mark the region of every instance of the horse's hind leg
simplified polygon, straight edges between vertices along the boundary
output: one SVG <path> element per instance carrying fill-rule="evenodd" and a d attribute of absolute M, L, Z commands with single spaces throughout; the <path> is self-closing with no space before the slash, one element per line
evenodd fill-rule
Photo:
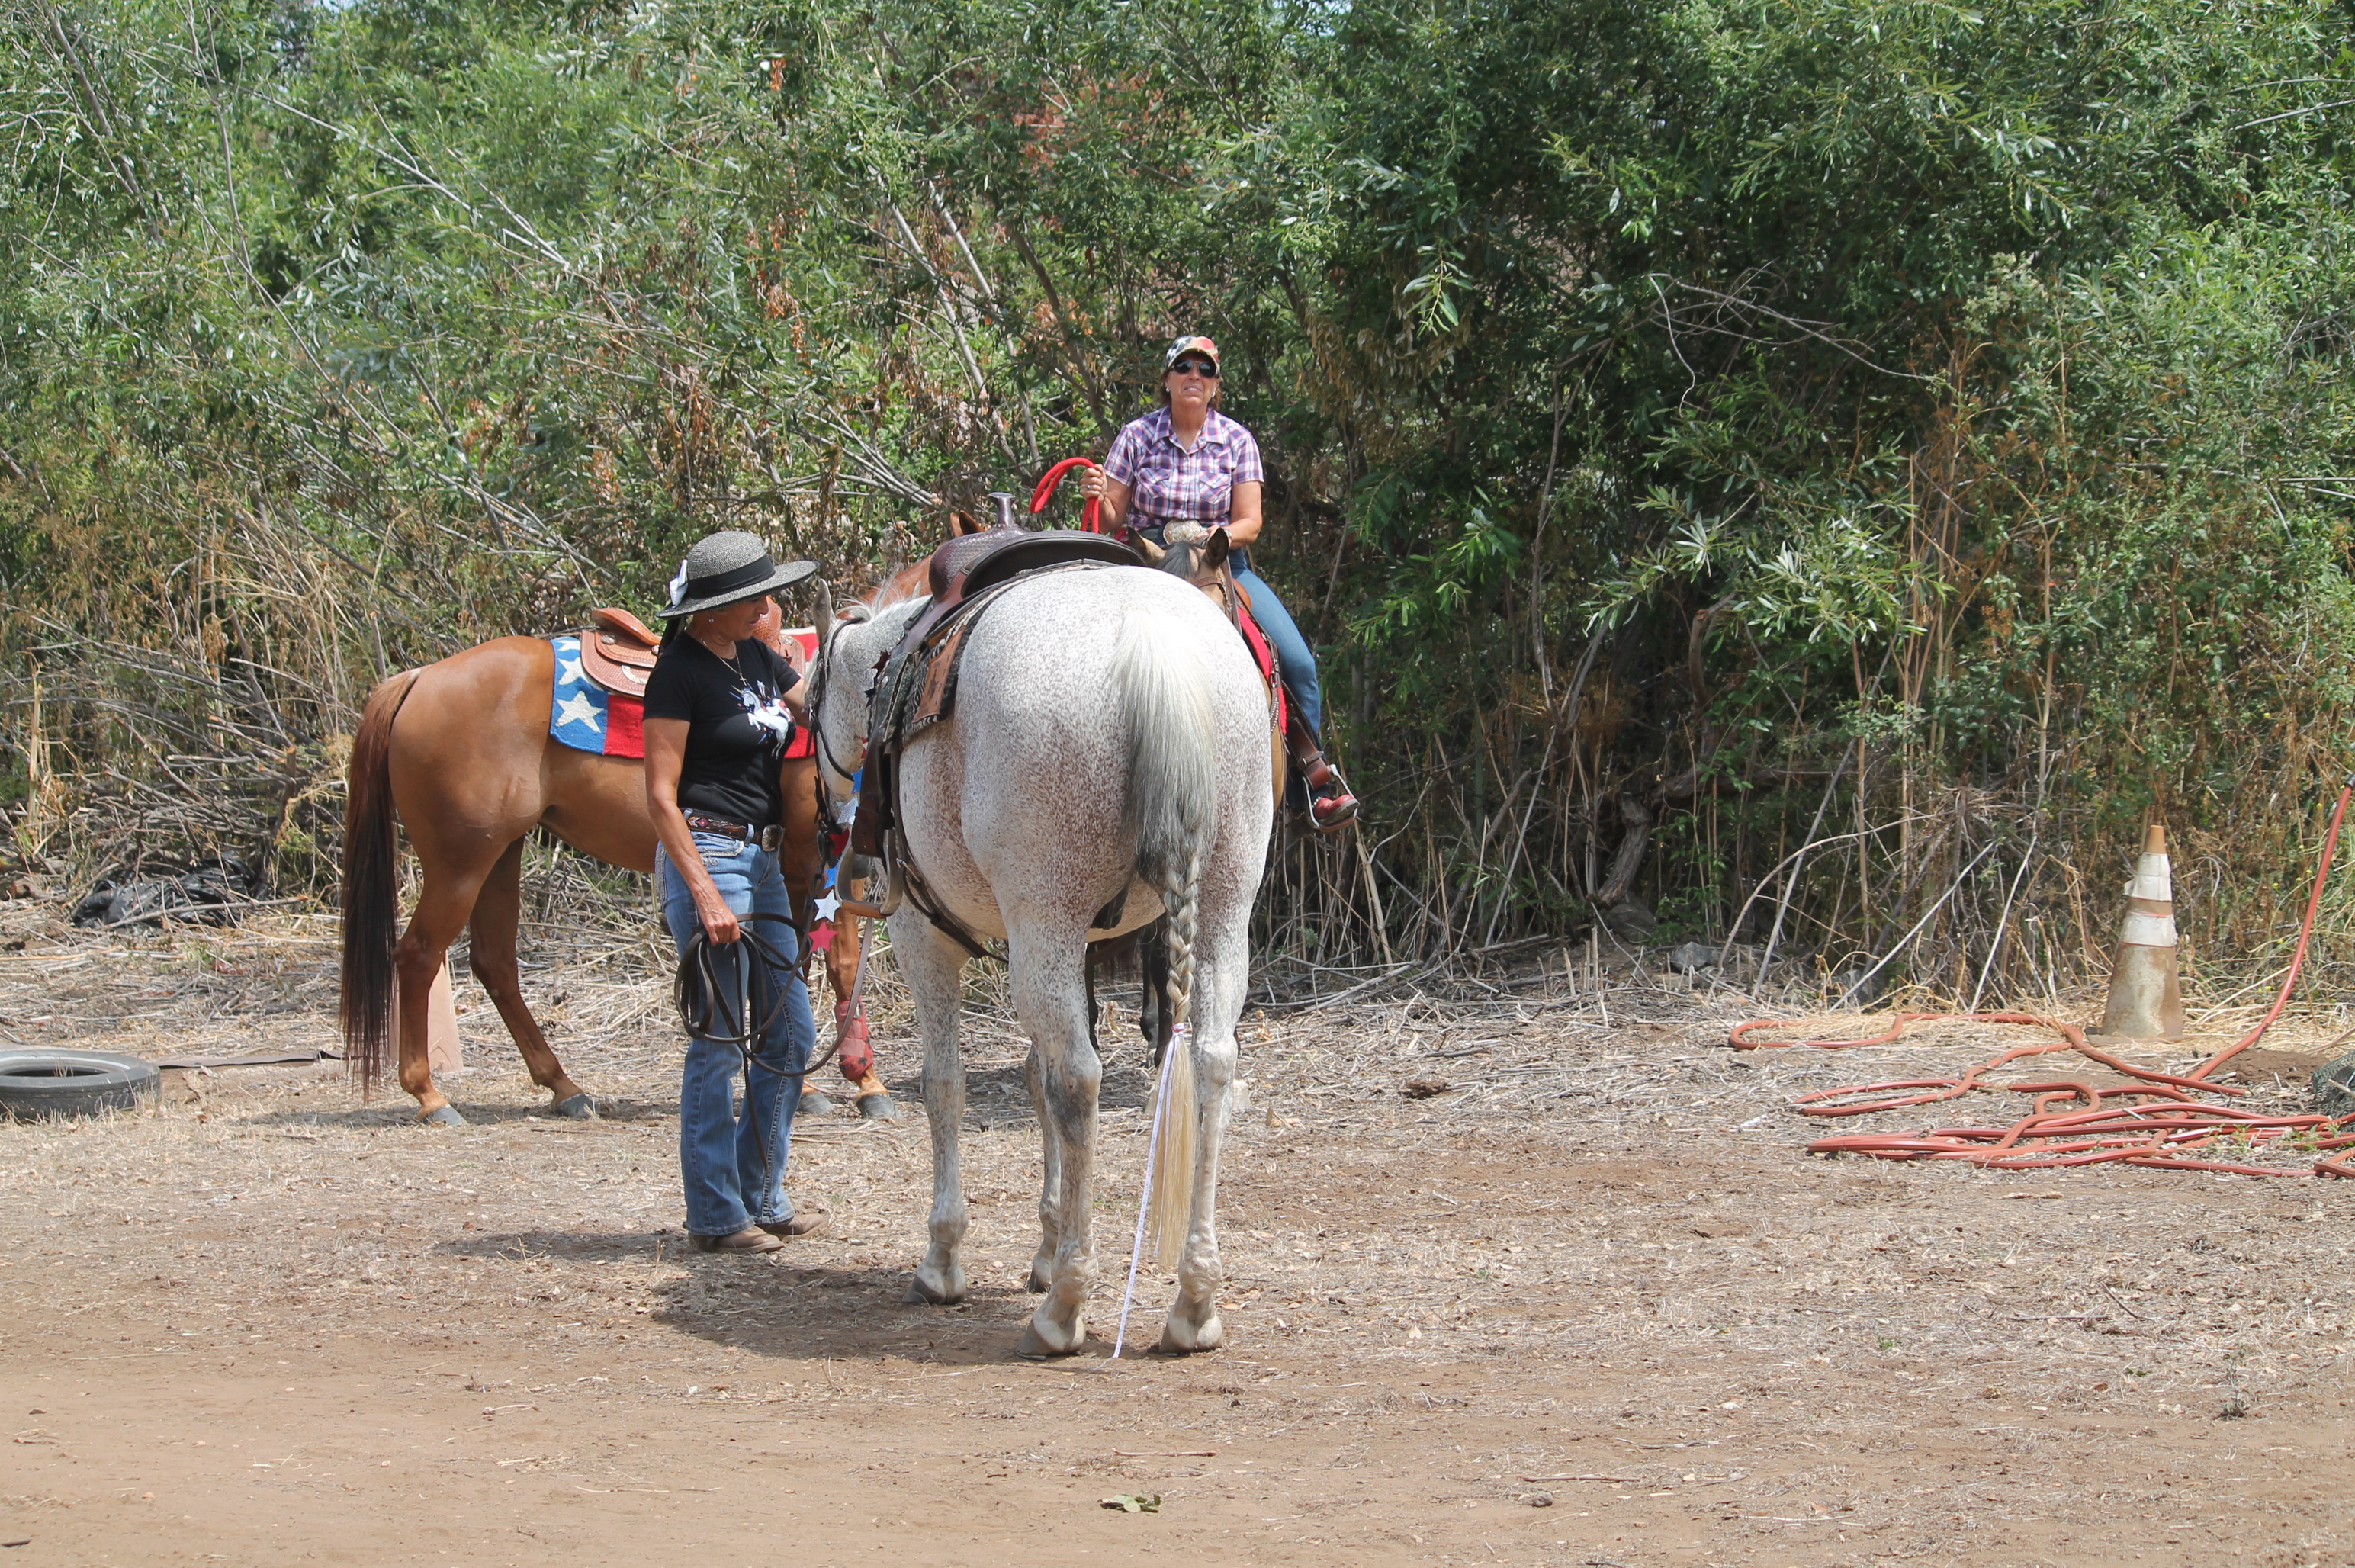
<path fill-rule="evenodd" d="M 1142 988 L 1139 1014 L 1139 1029 L 1151 1050 L 1151 1065 L 1157 1070 L 1169 1042 L 1174 1022 L 1169 1011 L 1167 991 L 1171 970 L 1167 943 L 1167 916 L 1138 932 L 1137 937 Z"/>
<path fill-rule="evenodd" d="M 1235 1029 L 1243 1006 L 1248 980 L 1248 932 L 1241 921 L 1231 921 L 1232 930 L 1205 934 L 1193 1016 L 1199 1029 L 1178 1046 L 1194 1050 L 1200 1133 L 1191 1185 L 1188 1231 L 1178 1268 L 1178 1294 L 1167 1317 L 1159 1347 L 1164 1352 L 1187 1353 L 1218 1349 L 1225 1339 L 1215 1296 L 1224 1278 L 1215 1213 L 1220 1157 L 1229 1121 L 1230 1092 L 1239 1057 Z"/>
<path fill-rule="evenodd" d="M 1043 1058 L 1035 1043 L 1026 1056 L 1025 1073 L 1041 1136 L 1044 1172 L 1038 1212 L 1041 1232 L 1041 1241 L 1031 1263 L 1027 1286 L 1035 1295 L 1050 1289 L 1054 1262 L 1058 1251 L 1060 1208 L 1060 1139 L 1050 1109 Z"/>
<path fill-rule="evenodd" d="M 1075 1354 L 1085 1341 L 1085 1305 L 1093 1273 L 1088 1189 L 1102 1073 L 1087 1015 L 1083 945 L 1075 933 L 1058 942 L 1052 934 L 1018 929 L 1008 933 L 1013 1000 L 1038 1058 L 1044 1134 L 1058 1142 L 1056 1210 L 1050 1227 L 1055 1244 L 1048 1292 L 1032 1317 L 1017 1352 L 1029 1356 Z"/>
<path fill-rule="evenodd" d="M 965 1104 L 964 1072 L 959 1047 L 959 1018 L 964 955 L 911 907 L 904 907 L 890 921 L 893 954 L 911 997 L 923 1046 L 922 1092 L 932 1147 L 933 1199 L 929 1220 L 930 1244 L 907 1293 L 909 1302 L 954 1303 L 964 1298 L 967 1282 L 959 1252 L 968 1220 L 961 1179 L 959 1132 Z"/>
<path fill-rule="evenodd" d="M 420 1119 L 439 1125 L 464 1125 L 464 1120 L 432 1083 L 428 1057 L 429 1005 L 432 987 L 442 965 L 450 944 L 466 923 L 490 865 L 453 867 L 426 861 L 420 899 L 394 950 L 399 995 L 399 1076 L 402 1088 L 418 1100 Z"/>
<path fill-rule="evenodd" d="M 566 1073 L 525 1001 L 520 986 L 517 950 L 520 901 L 520 869 L 526 839 L 518 838 L 509 845 L 480 887 L 471 918 L 473 975 L 491 997 L 519 1051 L 534 1082 L 550 1092 L 555 1114 L 576 1119 L 594 1118 L 594 1104 Z"/>

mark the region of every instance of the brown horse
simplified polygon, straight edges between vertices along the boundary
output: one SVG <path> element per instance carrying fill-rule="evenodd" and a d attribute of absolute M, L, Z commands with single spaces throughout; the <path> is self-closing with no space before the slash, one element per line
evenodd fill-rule
<path fill-rule="evenodd" d="M 533 827 L 544 827 L 573 848 L 613 865 L 649 873 L 656 850 L 641 761 L 594 755 L 565 746 L 549 733 L 556 655 L 548 639 L 518 636 L 497 639 L 383 681 L 368 699 L 350 759 L 345 858 L 341 1019 L 349 1055 L 369 1087 L 385 1068 L 398 1019 L 400 1084 L 417 1100 L 421 1121 L 464 1125 L 432 1081 L 427 1060 L 428 995 L 449 946 L 463 926 L 472 926 L 472 971 L 493 999 L 535 1083 L 549 1091 L 554 1113 L 574 1118 L 594 1116 L 591 1100 L 566 1073 L 525 1002 L 518 981 L 517 947 L 523 841 Z M 799 912 L 822 880 L 815 762 L 804 757 L 784 763 L 783 874 Z M 408 924 L 395 942 L 399 870 L 396 816 L 423 867 L 422 889 Z M 826 958 L 837 998 L 848 997 L 858 958 L 858 922 L 845 921 Z M 882 1090 L 869 1071 L 861 1096 Z"/>

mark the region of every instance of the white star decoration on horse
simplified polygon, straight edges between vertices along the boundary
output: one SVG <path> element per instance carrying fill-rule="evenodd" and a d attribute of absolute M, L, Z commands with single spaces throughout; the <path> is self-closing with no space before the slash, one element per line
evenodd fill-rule
<path fill-rule="evenodd" d="M 582 723 L 593 730 L 602 728 L 602 715 L 586 695 L 577 693 L 562 704 L 558 710 L 559 721 L 565 723 Z"/>

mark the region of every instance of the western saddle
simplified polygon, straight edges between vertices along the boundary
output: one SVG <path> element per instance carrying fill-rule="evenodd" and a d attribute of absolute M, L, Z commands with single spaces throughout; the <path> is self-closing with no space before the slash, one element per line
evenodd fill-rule
<path fill-rule="evenodd" d="M 882 860 L 889 885 L 899 888 L 942 931 L 976 957 L 986 955 L 983 941 L 938 902 L 906 854 L 897 813 L 900 759 L 909 742 L 954 714 L 959 667 L 967 635 L 991 604 L 1014 584 L 1049 572 L 1147 564 L 1134 547 L 1106 536 L 1073 530 L 1029 531 L 1011 523 L 1011 496 L 992 496 L 999 505 L 999 526 L 952 539 L 933 553 L 926 576 L 932 600 L 888 656 L 870 702 L 868 752 L 852 828 L 852 849 Z"/>
<path fill-rule="evenodd" d="M 587 680 L 609 693 L 642 699 L 659 653 L 659 637 L 628 610 L 610 607 L 591 609 L 591 624 L 580 634 L 582 674 Z"/>

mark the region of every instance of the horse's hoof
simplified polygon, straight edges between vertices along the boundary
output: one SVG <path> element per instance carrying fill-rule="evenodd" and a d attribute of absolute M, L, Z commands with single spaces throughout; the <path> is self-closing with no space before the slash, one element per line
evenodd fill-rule
<path fill-rule="evenodd" d="M 1188 1328 L 1173 1316 L 1165 1325 L 1164 1332 L 1156 1348 L 1158 1353 L 1166 1355 L 1188 1355 L 1214 1351 L 1224 1347 L 1223 1323 L 1214 1311 L 1203 1323 Z"/>
<path fill-rule="evenodd" d="M 432 1110 L 420 1113 L 419 1120 L 425 1124 L 442 1126 L 455 1127 L 468 1125 L 466 1119 L 451 1105 L 445 1103 Z"/>
<path fill-rule="evenodd" d="M 857 1103 L 859 1116 L 868 1120 L 894 1123 L 900 1119 L 895 1102 L 888 1093 L 860 1095 Z"/>
<path fill-rule="evenodd" d="M 966 1293 L 962 1278 L 934 1282 L 928 1282 L 921 1270 L 913 1275 L 902 1298 L 903 1304 L 943 1306 L 954 1305 L 964 1300 Z"/>
<path fill-rule="evenodd" d="M 1065 1343 L 1049 1338 L 1040 1332 L 1038 1317 L 1035 1314 L 1016 1348 L 1016 1355 L 1023 1359 L 1044 1360 L 1069 1356 L 1076 1353 L 1084 1346 L 1085 1335 L 1083 1320 L 1075 1320 L 1071 1327 L 1069 1341 Z"/>
<path fill-rule="evenodd" d="M 594 1102 L 584 1091 L 554 1104 L 550 1108 L 552 1115 L 560 1118 L 575 1120 L 600 1120 Z"/>
<path fill-rule="evenodd" d="M 803 1093 L 796 1104 L 795 1119 L 832 1116 L 835 1112 L 834 1102 L 825 1093 L 813 1090 Z"/>
<path fill-rule="evenodd" d="M 1051 1276 L 1047 1267 L 1034 1261 L 1027 1283 L 1027 1290 L 1032 1294 L 1043 1294 L 1051 1288 Z"/>

